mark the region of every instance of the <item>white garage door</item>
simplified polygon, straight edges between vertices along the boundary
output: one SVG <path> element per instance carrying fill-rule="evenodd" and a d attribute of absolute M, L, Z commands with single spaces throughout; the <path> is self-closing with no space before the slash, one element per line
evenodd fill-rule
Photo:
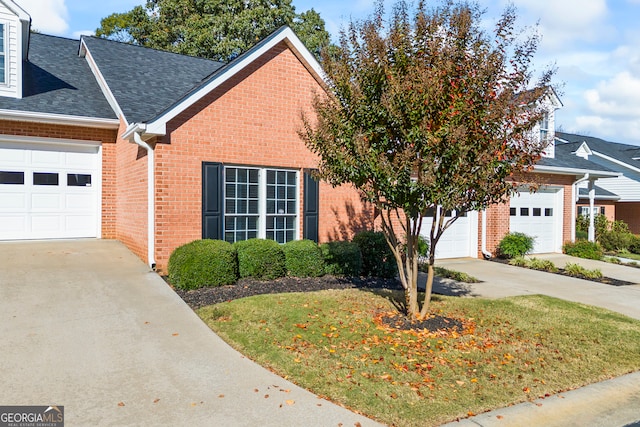
<path fill-rule="evenodd" d="M 533 253 L 547 253 L 560 251 L 562 240 L 562 190 L 553 188 L 540 188 L 536 193 L 530 194 L 527 189 L 523 189 L 519 194 L 511 198 L 510 205 L 510 231 L 524 233 L 535 238 Z"/>
<path fill-rule="evenodd" d="M 99 147 L 95 146 L 4 143 L 0 142 L 0 240 L 59 238 L 98 237 L 99 221 L 98 213 L 100 192 L 99 161 Z"/>
<path fill-rule="evenodd" d="M 436 247 L 436 259 L 468 257 L 477 257 L 477 238 L 478 216 L 477 212 L 468 212 L 456 220 L 442 235 Z M 429 237 L 432 223 L 432 217 L 428 216 L 423 219 L 423 224 L 421 230 L 421 235 L 429 241 Z M 451 217 L 449 213 L 445 220 Z"/>

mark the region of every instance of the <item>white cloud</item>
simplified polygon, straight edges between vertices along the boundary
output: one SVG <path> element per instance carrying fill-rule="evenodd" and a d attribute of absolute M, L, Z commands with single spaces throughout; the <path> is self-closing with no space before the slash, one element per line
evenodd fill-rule
<path fill-rule="evenodd" d="M 619 118 L 635 118 L 636 120 L 640 118 L 640 78 L 632 75 L 627 70 L 617 74 L 609 80 L 600 82 L 596 88 L 585 91 L 584 96 L 589 110 L 593 113 L 598 115 L 611 116 Z"/>
<path fill-rule="evenodd" d="M 65 4 L 65 0 L 19 0 L 20 5 L 32 18 L 32 28 L 47 34 L 63 35 L 68 30 L 69 26 L 68 22 L 69 18 L 67 8 Z"/>

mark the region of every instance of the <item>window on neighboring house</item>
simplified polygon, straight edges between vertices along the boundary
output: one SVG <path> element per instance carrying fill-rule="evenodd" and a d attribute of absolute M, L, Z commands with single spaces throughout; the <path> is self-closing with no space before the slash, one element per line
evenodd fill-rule
<path fill-rule="evenodd" d="M 540 123 L 540 141 L 546 141 L 548 137 L 549 131 L 549 115 L 545 113 Z"/>
<path fill-rule="evenodd" d="M 0 22 L 0 84 L 7 84 L 6 73 L 6 58 L 5 39 L 6 41 L 5 32 L 6 24 Z"/>
<path fill-rule="evenodd" d="M 284 170 L 232 167 L 226 167 L 224 173 L 225 180 L 224 215 L 224 232 L 225 240 L 233 242 L 255 238 L 265 238 L 274 240 L 280 243 L 284 243 L 297 239 L 298 219 L 298 179 L 297 172 Z"/>
<path fill-rule="evenodd" d="M 599 206 L 594 206 L 593 211 L 594 217 L 597 215 L 605 215 L 605 207 L 603 206 L 597 207 Z M 589 207 L 587 206 L 580 206 L 579 209 L 579 215 L 584 216 L 588 216 L 589 214 Z"/>

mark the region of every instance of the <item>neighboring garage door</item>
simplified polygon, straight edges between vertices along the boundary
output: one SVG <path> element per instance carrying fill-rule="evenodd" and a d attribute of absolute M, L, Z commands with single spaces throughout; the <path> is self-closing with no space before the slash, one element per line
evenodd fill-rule
<path fill-rule="evenodd" d="M 541 188 L 535 193 L 529 193 L 527 189 L 523 189 L 519 194 L 511 198 L 510 205 L 510 231 L 524 233 L 535 238 L 533 253 L 545 253 L 556 252 L 560 250 L 562 231 L 562 193 L 560 189 L 552 188 Z"/>
<path fill-rule="evenodd" d="M 100 164 L 99 147 L 94 145 L 38 144 L 0 142 L 0 240 L 63 238 L 98 237 L 99 229 Z"/>
<path fill-rule="evenodd" d="M 456 220 L 442 235 L 436 247 L 436 259 L 468 257 L 477 257 L 477 238 L 478 216 L 477 212 L 468 212 Z M 421 230 L 421 235 L 429 241 L 429 237 L 433 218 L 429 216 L 424 218 Z M 450 218 L 452 214 L 448 214 L 445 220 Z"/>

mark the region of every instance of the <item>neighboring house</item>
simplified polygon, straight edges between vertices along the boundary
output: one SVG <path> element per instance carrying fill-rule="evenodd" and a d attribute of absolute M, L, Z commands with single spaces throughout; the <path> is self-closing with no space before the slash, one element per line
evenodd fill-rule
<path fill-rule="evenodd" d="M 531 173 L 517 180 L 519 187 L 519 193 L 502 204 L 495 205 L 483 212 L 469 212 L 462 216 L 445 231 L 436 249 L 436 258 L 474 257 L 493 256 L 501 239 L 509 232 L 521 232 L 535 237 L 533 253 L 561 252 L 564 243 L 575 239 L 575 203 L 578 198 L 578 186 L 583 182 L 592 183 L 597 179 L 602 181 L 620 175 L 608 168 L 578 157 L 559 146 L 549 136 L 555 133 L 555 111 L 563 105 L 552 90 L 546 102 L 548 113 L 536 130 L 542 139 L 549 139 L 549 145 Z M 428 217 L 423 223 L 422 233 L 426 238 L 430 231 L 431 221 Z M 529 192 L 532 184 L 538 189 L 534 192 Z"/>
<path fill-rule="evenodd" d="M 609 199 L 609 203 L 614 202 L 614 216 L 608 215 L 609 219 L 621 220 L 628 224 L 630 229 L 633 233 L 640 234 L 640 146 L 629 145 L 607 141 L 599 138 L 559 132 L 556 135 L 558 141 L 557 145 L 581 158 L 586 159 L 603 167 L 620 172 L 621 176 L 616 178 L 597 181 L 597 186 L 618 198 L 614 200 Z M 579 209 L 589 205 L 580 202 Z M 606 208 L 604 203 L 599 203 Z"/>
<path fill-rule="evenodd" d="M 73 40 L 29 32 L 30 16 L 11 0 L 0 0 L 0 34 L 5 42 L 0 57 L 0 240 L 67 238 L 94 238 L 119 239 L 150 265 L 164 271 L 171 253 L 177 246 L 203 237 L 232 241 L 261 237 L 283 242 L 304 238 L 323 241 L 350 237 L 354 231 L 372 226 L 374 210 L 363 205 L 356 190 L 348 185 L 336 188 L 311 178 L 318 161 L 298 135 L 303 111 L 311 113 L 314 94 L 323 91 L 322 71 L 318 63 L 289 28 L 280 29 L 228 64 L 90 37 Z M 573 239 L 577 181 L 617 175 L 589 161 L 555 151 L 552 143 L 532 174 L 524 179 L 521 195 L 481 213 L 469 212 L 446 231 L 438 247 L 438 257 L 479 256 L 492 250 L 508 231 L 520 231 L 536 236 L 536 252 L 559 252 L 563 242 Z M 541 138 L 554 131 L 554 112 L 561 102 L 551 93 L 548 118 L 540 125 Z M 542 184 L 534 195 L 528 191 L 529 181 Z"/>

